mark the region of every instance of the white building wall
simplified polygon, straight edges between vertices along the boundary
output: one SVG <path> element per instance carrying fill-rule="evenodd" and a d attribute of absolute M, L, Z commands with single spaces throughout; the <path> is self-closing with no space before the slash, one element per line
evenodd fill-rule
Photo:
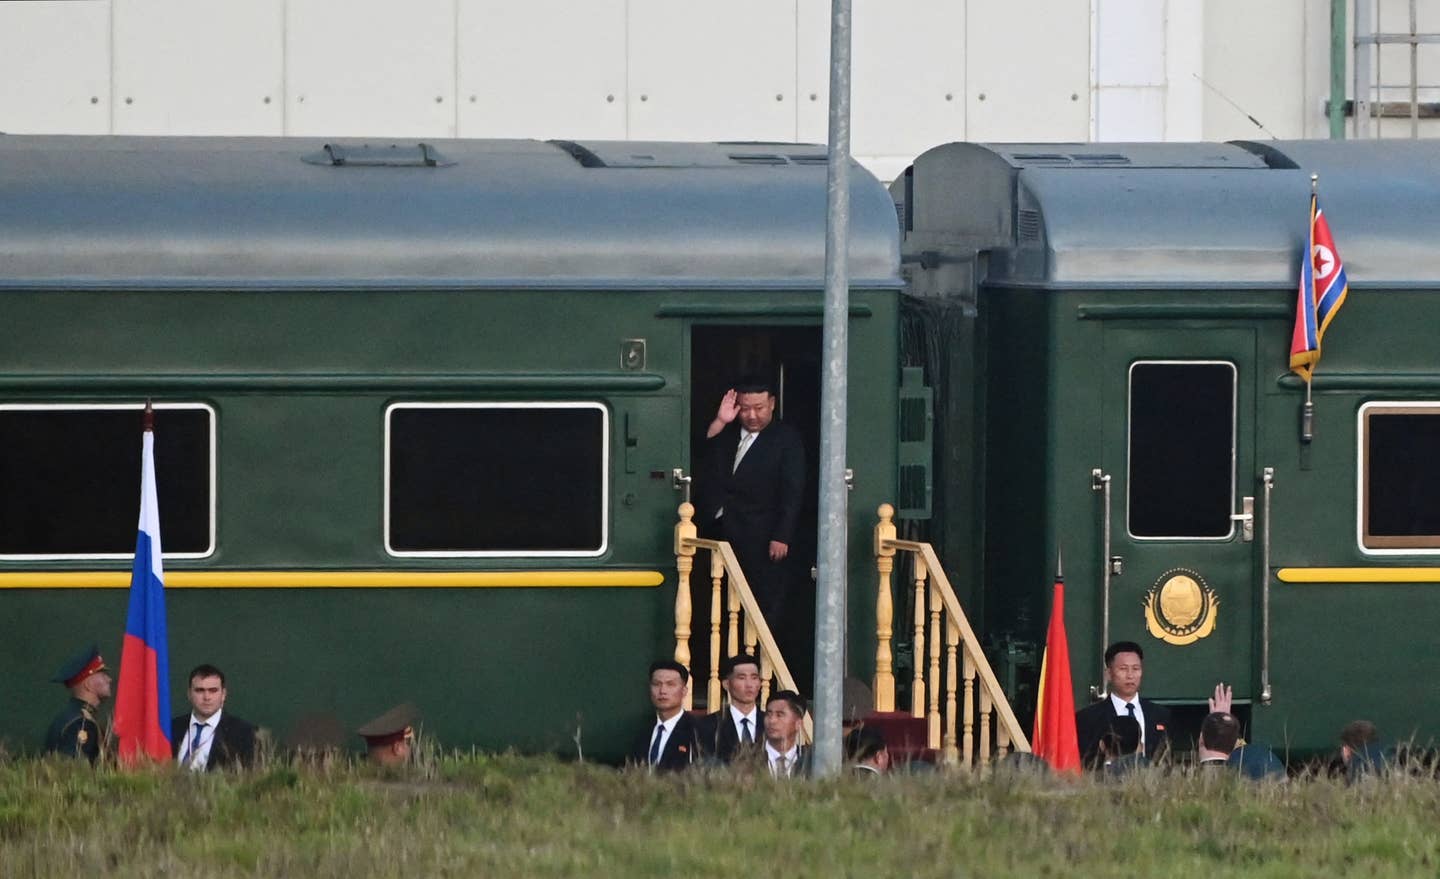
<path fill-rule="evenodd" d="M 243 134 L 325 137 L 520 137 L 584 139 L 789 140 L 824 142 L 826 123 L 830 0 L 406 0 L 0 0 L 0 130 L 20 133 Z M 1327 136 L 1330 0 L 854 0 L 852 151 L 886 179 L 931 145 L 952 140 L 1002 141 L 1175 140 Z M 1387 46 L 1379 55 L 1386 98 L 1405 98 L 1396 84 L 1408 80 L 1408 48 Z M 1422 53 L 1422 100 L 1436 100 L 1440 82 L 1440 46 Z M 1408 0 L 1375 0 L 1385 31 L 1408 28 Z M 1420 30 L 1440 31 L 1440 2 L 1420 3 Z M 1385 120 L 1385 135 L 1408 134 L 1408 121 Z"/>

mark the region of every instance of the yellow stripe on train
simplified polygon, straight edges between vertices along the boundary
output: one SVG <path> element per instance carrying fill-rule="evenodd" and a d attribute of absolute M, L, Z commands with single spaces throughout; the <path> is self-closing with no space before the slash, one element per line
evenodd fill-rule
<path fill-rule="evenodd" d="M 654 587 L 663 584 L 664 576 L 660 571 L 637 570 L 427 571 L 323 571 L 301 570 L 251 571 L 208 571 L 183 570 L 165 572 L 166 589 L 413 588 L 561 588 L 584 587 Z M 106 589 L 129 588 L 131 575 L 128 570 L 109 571 L 66 571 L 0 572 L 0 589 Z"/>
<path fill-rule="evenodd" d="M 1304 567 L 1300 568 L 1280 568 L 1275 575 L 1280 581 L 1290 583 L 1440 583 L 1440 567 Z"/>

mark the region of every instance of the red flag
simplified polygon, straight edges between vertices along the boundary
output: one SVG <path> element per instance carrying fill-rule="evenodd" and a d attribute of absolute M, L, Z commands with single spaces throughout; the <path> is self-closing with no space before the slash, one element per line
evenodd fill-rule
<path fill-rule="evenodd" d="M 1057 578 L 1054 588 L 1054 599 L 1042 666 L 1032 746 L 1033 753 L 1043 759 L 1057 772 L 1080 773 L 1081 767 L 1075 718 L 1074 698 L 1067 637 L 1064 622 L 1063 578 Z"/>

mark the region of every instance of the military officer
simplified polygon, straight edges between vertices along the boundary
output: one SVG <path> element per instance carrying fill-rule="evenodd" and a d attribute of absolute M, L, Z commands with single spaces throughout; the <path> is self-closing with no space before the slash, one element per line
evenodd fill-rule
<path fill-rule="evenodd" d="M 101 732 L 95 717 L 100 704 L 111 696 L 112 682 L 104 661 L 97 648 L 93 645 L 74 656 L 61 667 L 52 681 L 63 684 L 72 693 L 68 706 L 52 721 L 46 736 L 45 749 L 47 753 L 55 753 L 77 758 L 84 757 L 93 765 L 98 759 L 101 749 Z"/>
<path fill-rule="evenodd" d="M 368 759 L 380 765 L 400 765 L 408 762 L 411 757 L 414 729 L 418 714 L 414 706 L 407 703 L 395 707 L 360 727 L 357 732 L 366 742 Z"/>

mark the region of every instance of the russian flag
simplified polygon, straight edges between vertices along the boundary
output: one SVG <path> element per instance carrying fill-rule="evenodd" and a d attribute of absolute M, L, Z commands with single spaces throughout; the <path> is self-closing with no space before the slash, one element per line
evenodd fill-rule
<path fill-rule="evenodd" d="M 164 763 L 171 760 L 168 655 L 161 544 L 153 451 L 153 413 L 147 402 L 144 420 L 139 527 L 130 591 L 128 614 L 120 666 L 114 722 L 121 765 L 133 766 L 147 760 Z"/>

